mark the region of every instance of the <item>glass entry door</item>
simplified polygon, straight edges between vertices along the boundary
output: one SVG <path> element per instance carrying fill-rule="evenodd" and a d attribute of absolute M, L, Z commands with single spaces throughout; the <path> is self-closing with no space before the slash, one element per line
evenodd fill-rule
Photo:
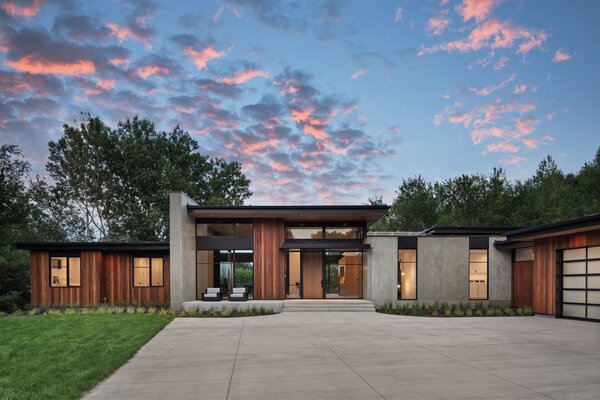
<path fill-rule="evenodd" d="M 362 298 L 362 252 L 351 252 L 327 251 L 325 254 L 324 271 L 325 285 L 325 294 L 326 298 Z"/>

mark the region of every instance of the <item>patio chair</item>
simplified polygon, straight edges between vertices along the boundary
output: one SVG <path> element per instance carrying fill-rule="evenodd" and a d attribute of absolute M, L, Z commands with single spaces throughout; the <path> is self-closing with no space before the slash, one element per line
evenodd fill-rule
<path fill-rule="evenodd" d="M 206 288 L 204 293 L 202 295 L 202 300 L 205 301 L 220 301 L 222 300 L 222 296 L 221 289 L 219 288 Z"/>
<path fill-rule="evenodd" d="M 245 287 L 241 287 L 239 288 L 233 288 L 229 295 L 229 300 L 232 301 L 247 301 L 248 299 L 248 294 Z"/>

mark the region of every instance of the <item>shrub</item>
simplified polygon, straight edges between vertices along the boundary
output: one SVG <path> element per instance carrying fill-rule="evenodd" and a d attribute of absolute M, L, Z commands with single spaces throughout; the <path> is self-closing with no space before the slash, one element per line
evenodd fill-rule
<path fill-rule="evenodd" d="M 508 316 L 513 316 L 514 314 L 514 310 L 510 307 L 508 306 L 504 308 L 504 314 Z"/>
<path fill-rule="evenodd" d="M 185 309 L 181 309 L 178 313 L 178 317 L 187 317 L 187 315 Z"/>
<path fill-rule="evenodd" d="M 49 309 L 47 315 L 51 316 L 55 316 L 62 315 L 62 311 L 59 309 Z"/>
<path fill-rule="evenodd" d="M 494 308 L 494 315 L 497 316 L 501 316 L 503 315 L 503 311 L 501 307 L 497 306 L 495 307 Z"/>
<path fill-rule="evenodd" d="M 188 317 L 197 317 L 198 315 L 198 308 L 192 308 L 186 311 Z"/>
<path fill-rule="evenodd" d="M 523 308 L 523 315 L 529 316 L 534 315 L 534 313 L 532 307 L 528 306 L 524 307 Z"/>
<path fill-rule="evenodd" d="M 446 305 L 444 308 L 444 316 L 449 317 L 453 316 L 452 315 L 452 308 Z"/>
<path fill-rule="evenodd" d="M 159 315 L 164 316 L 169 314 L 169 309 L 163 308 L 161 308 L 159 312 Z"/>
<path fill-rule="evenodd" d="M 469 308 L 466 309 L 465 314 L 468 317 L 472 317 L 474 312 L 473 313 L 473 309 L 469 307 Z"/>
<path fill-rule="evenodd" d="M 482 308 L 476 308 L 475 313 L 478 317 L 480 317 L 484 315 L 484 309 Z"/>
<path fill-rule="evenodd" d="M 38 314 L 38 310 L 35 308 L 31 308 L 33 309 L 29 310 L 27 314 L 30 316 L 34 316 Z"/>
<path fill-rule="evenodd" d="M 233 311 L 233 310 L 229 308 L 226 308 L 221 311 L 221 316 L 224 317 L 230 317 Z"/>
<path fill-rule="evenodd" d="M 125 307 L 121 306 L 115 306 L 117 307 L 113 307 L 113 313 L 116 314 L 121 314 L 125 313 L 126 309 Z"/>
<path fill-rule="evenodd" d="M 157 312 L 157 308 L 155 307 L 149 307 L 147 311 L 149 315 L 155 315 Z"/>
<path fill-rule="evenodd" d="M 464 316 L 464 312 L 461 306 L 460 305 L 456 307 L 455 307 L 454 311 L 454 315 L 458 317 L 460 317 Z"/>
<path fill-rule="evenodd" d="M 135 310 L 137 314 L 144 314 L 146 310 L 145 309 L 143 306 L 137 306 Z"/>
<path fill-rule="evenodd" d="M 130 306 L 126 308 L 126 313 L 129 314 L 135 314 L 135 308 L 132 306 Z"/>
<path fill-rule="evenodd" d="M 0 317 L 6 316 L 8 314 L 6 312 L 2 311 L 0 311 Z"/>
<path fill-rule="evenodd" d="M 82 315 L 91 315 L 96 313 L 96 309 L 95 308 L 91 308 L 87 307 L 89 308 L 84 308 L 81 312 Z"/>
<path fill-rule="evenodd" d="M 109 307 L 104 304 L 102 304 L 97 308 L 97 312 L 100 314 L 107 314 L 109 311 Z"/>
<path fill-rule="evenodd" d="M 77 310 L 73 308 L 67 308 L 69 309 L 65 310 L 65 315 L 69 315 L 70 316 L 75 315 L 77 314 Z"/>
<path fill-rule="evenodd" d="M 213 307 L 212 306 L 209 310 L 208 314 L 212 317 L 216 317 L 217 315 L 217 309 Z"/>
<path fill-rule="evenodd" d="M 494 316 L 495 312 L 493 306 L 492 308 L 491 306 L 487 308 L 486 313 L 487 316 Z"/>

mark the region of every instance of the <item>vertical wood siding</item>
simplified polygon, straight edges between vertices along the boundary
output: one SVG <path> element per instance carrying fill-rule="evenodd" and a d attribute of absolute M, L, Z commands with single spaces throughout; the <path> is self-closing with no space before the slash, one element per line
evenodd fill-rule
<path fill-rule="evenodd" d="M 280 249 L 284 241 L 284 222 L 281 220 L 254 220 L 254 299 L 285 299 L 285 261 L 284 252 Z"/>
<path fill-rule="evenodd" d="M 81 287 L 50 287 L 49 280 L 50 273 L 49 268 L 49 251 L 31 251 L 31 301 L 34 306 L 51 305 L 66 305 L 70 304 L 89 305 L 97 305 L 101 300 L 101 285 L 102 253 L 99 251 L 81 251 Z"/>
<path fill-rule="evenodd" d="M 522 307 L 527 306 L 532 307 L 533 283 L 533 261 L 520 261 L 512 263 L 512 305 L 515 307 Z"/>
<path fill-rule="evenodd" d="M 132 282 L 132 255 L 128 253 L 103 253 L 97 249 L 92 251 L 81 251 L 81 287 L 56 288 L 49 285 L 49 251 L 31 251 L 31 301 L 34 306 L 77 304 L 83 306 L 100 304 L 104 299 L 111 304 L 121 301 L 128 303 L 135 302 L 170 302 L 170 279 L 169 256 L 165 255 L 163 259 L 164 270 L 163 279 L 164 287 L 134 288 Z"/>
<path fill-rule="evenodd" d="M 555 314 L 556 290 L 556 251 L 565 249 L 600 245 L 600 230 L 594 231 L 541 239 L 534 240 L 533 282 L 533 306 L 534 312 L 542 314 Z"/>
<path fill-rule="evenodd" d="M 168 255 L 163 255 L 163 286 L 159 287 L 133 287 L 133 275 L 132 264 L 134 254 L 123 252 L 116 252 L 114 253 L 105 253 L 104 258 L 104 284 L 105 288 L 103 297 L 110 304 L 121 302 L 129 304 L 133 302 L 144 303 L 153 302 L 164 303 L 170 301 L 170 264 Z M 146 255 L 140 254 L 140 258 Z"/>

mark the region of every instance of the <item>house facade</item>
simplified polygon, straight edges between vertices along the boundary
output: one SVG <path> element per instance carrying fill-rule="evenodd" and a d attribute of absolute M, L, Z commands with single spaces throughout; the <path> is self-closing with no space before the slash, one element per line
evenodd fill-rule
<path fill-rule="evenodd" d="M 371 205 L 340 206 L 200 206 L 182 192 L 171 192 L 170 197 L 170 242 L 96 243 L 20 243 L 17 247 L 31 251 L 32 301 L 34 305 L 123 303 L 142 302 L 169 303 L 174 308 L 181 308 L 185 303 L 199 300 L 207 288 L 219 288 L 226 294 L 236 287 L 245 287 L 250 299 L 283 301 L 294 299 L 368 299 L 376 305 L 400 302 L 480 303 L 532 307 L 536 313 L 600 321 L 600 214 L 545 226 L 516 229 L 509 227 L 434 227 L 421 232 L 371 232 L 367 229 L 387 213 L 388 207 Z"/>

